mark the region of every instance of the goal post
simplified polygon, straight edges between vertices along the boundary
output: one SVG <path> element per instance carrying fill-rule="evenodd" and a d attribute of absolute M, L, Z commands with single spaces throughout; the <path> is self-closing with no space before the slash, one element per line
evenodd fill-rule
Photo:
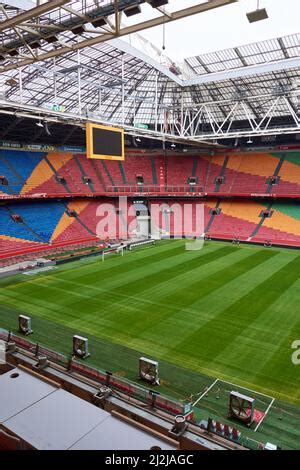
<path fill-rule="evenodd" d="M 120 247 L 106 251 L 102 251 L 101 254 L 101 261 L 104 262 L 106 256 L 108 255 L 112 255 L 112 254 L 124 256 L 124 246 L 120 246 Z"/>
<path fill-rule="evenodd" d="M 113 254 L 124 256 L 124 252 L 125 250 L 130 251 L 134 250 L 133 249 L 151 245 L 151 246 L 156 245 L 157 240 L 155 239 L 145 239 L 147 240 L 143 240 L 132 242 L 128 242 L 117 247 L 115 247 L 106 251 L 103 250 L 100 255 L 101 257 L 102 263 L 105 259 L 106 255 Z"/>
<path fill-rule="evenodd" d="M 116 249 L 115 253 L 118 254 L 120 254 L 123 258 L 124 254 L 124 246 L 120 246 L 120 247 Z"/>
<path fill-rule="evenodd" d="M 129 251 L 131 251 L 136 248 L 147 246 L 152 245 L 150 246 L 156 245 L 156 240 L 154 239 L 146 239 L 148 240 L 136 241 L 138 242 L 133 242 L 128 245 Z"/>

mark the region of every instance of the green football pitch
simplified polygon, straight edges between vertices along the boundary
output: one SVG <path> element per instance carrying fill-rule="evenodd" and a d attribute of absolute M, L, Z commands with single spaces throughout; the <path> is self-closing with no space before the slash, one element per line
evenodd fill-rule
<path fill-rule="evenodd" d="M 300 367 L 292 363 L 292 342 L 300 338 L 300 251 L 294 250 L 231 245 L 219 242 L 207 242 L 201 251 L 187 251 L 183 240 L 160 241 L 156 246 L 142 248 L 120 255 L 108 255 L 103 262 L 99 256 L 57 266 L 50 270 L 31 275 L 23 274 L 0 280 L 0 327 L 17 332 L 17 315 L 23 313 L 32 317 L 34 334 L 29 338 L 65 354 L 70 354 L 72 334 L 88 336 L 91 356 L 86 362 L 137 381 L 138 359 L 142 354 L 159 361 L 161 383 L 159 391 L 177 399 L 191 400 L 195 405 L 200 420 L 208 416 L 225 418 L 227 409 L 227 393 L 231 390 L 247 391 L 256 397 L 258 404 L 267 414 L 259 429 L 244 429 L 249 438 L 279 443 L 285 448 L 300 448 Z"/>

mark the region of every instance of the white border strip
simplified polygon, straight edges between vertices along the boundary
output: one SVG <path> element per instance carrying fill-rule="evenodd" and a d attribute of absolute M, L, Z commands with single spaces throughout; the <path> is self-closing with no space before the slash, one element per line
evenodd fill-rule
<path fill-rule="evenodd" d="M 194 406 L 209 392 L 209 391 L 219 380 L 220 379 L 216 379 L 205 392 L 201 394 L 199 398 L 197 398 L 197 400 L 191 405 Z"/>
<path fill-rule="evenodd" d="M 217 379 L 224 383 L 226 383 L 235 387 L 246 390 L 255 394 L 256 395 L 258 395 L 266 397 L 272 400 L 274 400 L 275 399 L 271 396 L 246 387 L 226 381 L 227 380 Z"/>
<path fill-rule="evenodd" d="M 264 416 L 261 420 L 257 425 L 254 430 L 255 433 L 258 429 L 260 425 L 261 425 L 268 413 L 275 400 L 275 398 L 273 398 L 266 411 Z"/>

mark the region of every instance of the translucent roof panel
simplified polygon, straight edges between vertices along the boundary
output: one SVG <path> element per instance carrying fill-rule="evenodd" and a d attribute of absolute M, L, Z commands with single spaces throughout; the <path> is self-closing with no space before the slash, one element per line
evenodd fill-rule
<path fill-rule="evenodd" d="M 71 50 L 65 55 L 28 65 L 19 70 L 10 70 L 0 74 L 0 87 L 6 100 L 49 109 L 54 104 L 62 105 L 66 111 L 77 114 L 95 113 L 98 118 L 112 122 L 129 124 L 138 123 L 153 124 L 157 121 L 156 112 L 158 110 L 158 120 L 163 121 L 166 110 L 171 110 L 179 120 L 181 107 L 196 107 L 203 104 L 209 104 L 211 114 L 216 121 L 222 121 L 230 111 L 231 104 L 243 98 L 250 118 L 259 120 L 270 107 L 270 100 L 286 91 L 290 98 L 290 106 L 296 110 L 297 106 L 293 94 L 295 84 L 300 77 L 300 68 L 289 65 L 289 68 L 264 72 L 259 70 L 253 75 L 245 73 L 241 75 L 239 70 L 245 71 L 253 65 L 276 62 L 280 60 L 283 64 L 291 59 L 300 57 L 300 34 L 295 35 L 194 57 L 185 60 L 194 76 L 211 77 L 209 81 L 188 87 L 183 80 L 170 73 L 170 68 L 154 61 L 134 48 L 127 45 L 122 50 L 122 42 L 106 42 L 85 48 L 79 52 Z M 227 77 L 216 81 L 209 74 L 231 70 L 238 70 L 232 78 Z M 287 105 L 277 105 L 274 115 L 285 116 L 288 112 Z M 234 116 L 235 120 L 242 119 L 243 113 L 239 107 Z M 72 34 L 66 31 L 65 36 Z"/>
<path fill-rule="evenodd" d="M 208 73 L 212 73 L 260 64 L 267 63 L 300 56 L 300 34 L 296 34 L 285 37 L 273 39 L 247 45 L 235 48 L 205 54 L 185 59 L 186 64 L 191 68 L 195 75 L 204 75 Z"/>

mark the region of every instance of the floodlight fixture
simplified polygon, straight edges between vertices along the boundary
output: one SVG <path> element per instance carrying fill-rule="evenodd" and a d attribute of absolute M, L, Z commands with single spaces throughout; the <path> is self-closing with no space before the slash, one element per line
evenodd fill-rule
<path fill-rule="evenodd" d="M 163 6 L 167 4 L 168 4 L 168 0 L 148 0 L 148 3 L 154 8 L 158 8 Z"/>
<path fill-rule="evenodd" d="M 128 17 L 134 16 L 135 15 L 141 13 L 141 7 L 139 5 L 135 5 L 135 6 L 130 7 L 124 10 L 125 15 Z"/>
<path fill-rule="evenodd" d="M 259 8 L 259 0 L 257 2 L 257 9 L 253 11 L 247 13 L 246 15 L 249 22 L 250 23 L 252 23 L 267 19 L 268 19 L 268 14 L 266 9 L 264 8 Z"/>

